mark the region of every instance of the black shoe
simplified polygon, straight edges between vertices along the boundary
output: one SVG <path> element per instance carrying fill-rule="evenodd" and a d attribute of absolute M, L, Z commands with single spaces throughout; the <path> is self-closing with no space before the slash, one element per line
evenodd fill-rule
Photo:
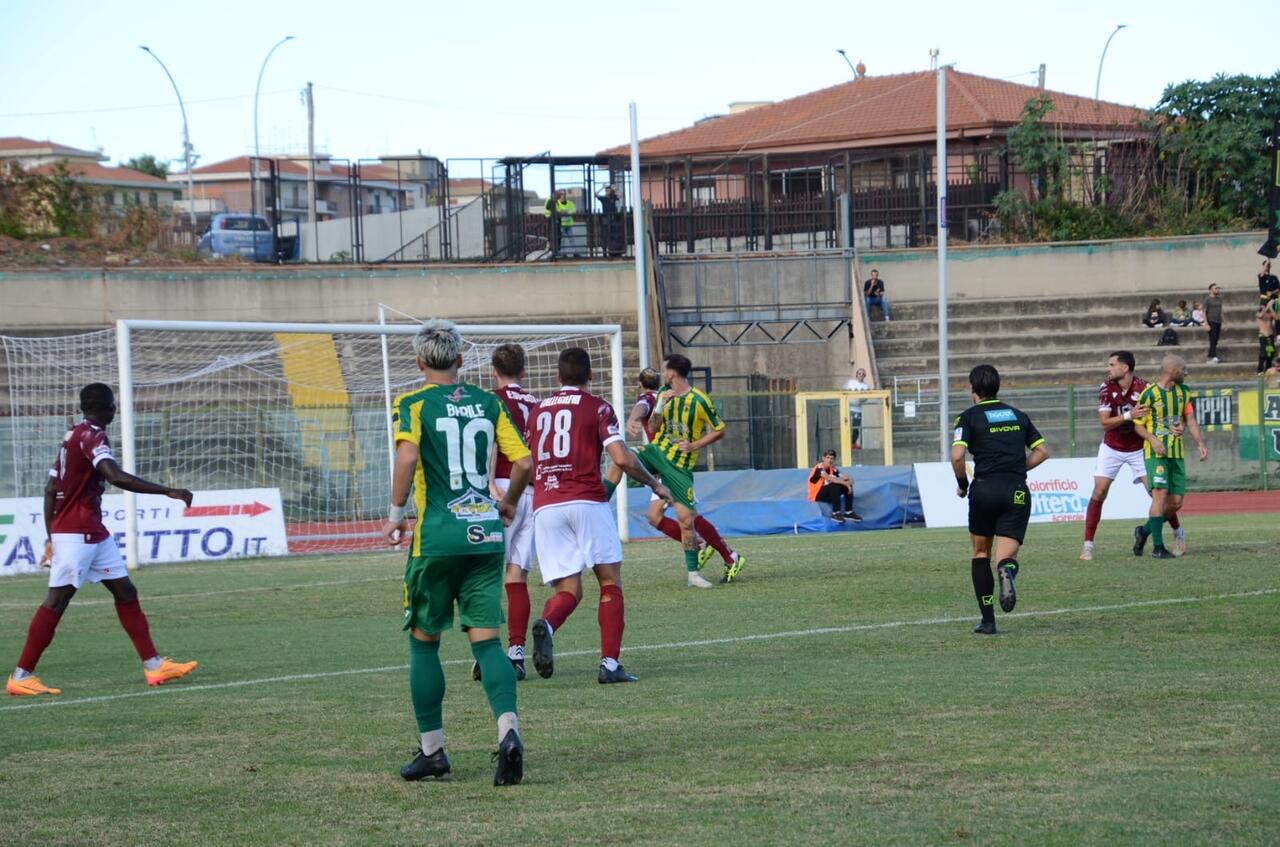
<path fill-rule="evenodd" d="M 1173 553 L 1162 546 L 1155 546 L 1150 557 L 1157 559 L 1173 559 L 1177 557 Z"/>
<path fill-rule="evenodd" d="M 857 513 L 853 511 L 849 511 L 844 514 L 847 518 L 855 522 L 862 522 L 863 518 Z"/>
<path fill-rule="evenodd" d="M 477 661 L 473 661 L 471 672 L 472 679 L 478 682 L 482 680 L 482 671 Z"/>
<path fill-rule="evenodd" d="M 539 619 L 532 625 L 533 649 L 533 660 L 535 668 L 542 678 L 550 678 L 554 671 L 554 663 L 552 634 L 546 619 Z"/>
<path fill-rule="evenodd" d="M 1134 555 L 1139 557 L 1143 555 L 1146 542 L 1150 534 L 1145 526 L 1140 525 L 1134 528 L 1134 535 L 1135 541 L 1133 547 L 1133 551 Z"/>
<path fill-rule="evenodd" d="M 833 520 L 839 523 L 844 523 L 845 519 L 843 513 L 839 513 L 833 512 L 832 517 Z"/>
<path fill-rule="evenodd" d="M 1016 593 L 1014 582 L 1016 575 L 1016 570 L 1006 565 L 999 568 L 1000 583 L 999 600 L 1001 609 L 1007 613 L 1014 610 L 1016 603 Z"/>
<path fill-rule="evenodd" d="M 407 781 L 415 781 L 430 777 L 437 778 L 447 775 L 451 770 L 449 758 L 442 747 L 428 757 L 419 749 L 413 761 L 400 769 L 400 775 Z"/>
<path fill-rule="evenodd" d="M 977 634 L 984 634 L 989 635 L 996 634 L 997 630 L 994 620 L 983 620 L 974 628 L 973 632 Z"/>
<path fill-rule="evenodd" d="M 524 681 L 527 675 L 523 658 L 522 660 L 510 659 L 514 669 L 517 681 Z"/>
<path fill-rule="evenodd" d="M 614 671 L 607 670 L 602 663 L 599 668 L 598 681 L 601 684 L 624 683 L 638 682 L 637 677 L 626 672 L 620 664 Z"/>
<path fill-rule="evenodd" d="M 494 779 L 494 786 L 503 786 L 519 784 L 522 780 L 523 774 L 523 744 L 517 732 L 512 728 L 505 736 L 493 756 L 497 763 Z"/>

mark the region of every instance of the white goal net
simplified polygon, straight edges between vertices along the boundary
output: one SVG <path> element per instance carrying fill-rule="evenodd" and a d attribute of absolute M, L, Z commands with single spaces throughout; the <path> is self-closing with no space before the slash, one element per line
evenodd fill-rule
<path fill-rule="evenodd" d="M 290 553 L 376 550 L 388 502 L 391 448 L 388 398 L 422 383 L 410 341 L 418 325 L 332 325 L 122 321 L 117 330 L 50 338 L 2 337 L 8 403 L 0 420 L 0 497 L 40 497 L 63 433 L 78 417 L 78 393 L 86 383 L 103 382 L 116 387 L 120 413 L 109 431 L 123 468 L 150 480 L 191 490 L 279 489 Z M 527 391 L 540 397 L 556 389 L 559 351 L 575 345 L 589 350 L 597 377 L 594 388 L 622 409 L 621 329 L 614 325 L 460 326 L 467 343 L 460 378 L 491 388 L 490 357 L 498 344 L 519 343 L 527 350 Z M 135 542 L 130 548 L 130 565 L 138 562 Z M 136 542 L 137 530 L 133 524 L 125 539 Z"/>

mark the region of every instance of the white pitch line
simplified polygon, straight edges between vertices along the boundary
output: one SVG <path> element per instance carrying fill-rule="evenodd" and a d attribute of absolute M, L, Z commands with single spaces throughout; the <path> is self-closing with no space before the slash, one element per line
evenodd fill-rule
<path fill-rule="evenodd" d="M 208 591 L 173 594 L 151 594 L 139 595 L 149 603 L 161 600 L 184 599 L 237 594 L 328 587 L 376 582 L 391 582 L 399 577 L 396 573 L 381 577 L 337 580 L 228 589 L 217 589 Z M 114 599 L 73 600 L 74 607 L 114 604 Z M 0 603 L 0 609 L 31 609 L 36 600 L 25 603 Z"/>
<path fill-rule="evenodd" d="M 98 703 L 126 699 L 227 689 L 255 685 L 303 681 L 379 673 L 398 672 L 408 668 L 406 664 L 287 675 L 219 683 L 165 687 L 144 691 L 70 699 L 43 696 L 37 701 L 0 708 L 0 713 L 19 710 Z M 909 627 L 965 623 L 973 621 L 972 615 L 961 617 L 942 617 L 839 626 L 632 646 L 624 648 L 629 652 L 669 650 L 835 634 L 842 634 Z M 1251 591 L 1176 598 L 1162 598 L 1130 602 L 1005 614 L 1004 618 L 1030 618 L 1102 612 L 1171 605 L 1177 605 L 1264 596 L 1280 593 L 1280 588 L 1266 588 Z M 598 654 L 597 649 L 558 652 L 557 656 L 563 658 Z M 471 659 L 452 659 L 440 663 L 447 666 L 471 663 Z"/>

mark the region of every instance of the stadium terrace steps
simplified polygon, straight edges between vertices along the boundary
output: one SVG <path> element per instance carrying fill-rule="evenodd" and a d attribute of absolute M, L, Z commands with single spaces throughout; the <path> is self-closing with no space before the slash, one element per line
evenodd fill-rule
<path fill-rule="evenodd" d="M 1141 326 L 1139 316 L 1151 298 L 1141 294 L 1120 294 L 1104 300 L 1094 296 L 1045 297 L 1032 300 L 1010 299 L 960 300 L 948 304 L 951 389 L 965 389 L 968 370 L 985 361 L 999 368 L 1004 384 L 1015 388 L 1042 385 L 1089 385 L 1101 380 L 1106 353 L 1119 348 L 1133 351 L 1141 374 L 1154 374 L 1164 353 L 1176 352 L 1185 357 L 1197 379 L 1221 380 L 1251 377 L 1256 373 L 1257 344 L 1254 320 L 1256 290 L 1242 286 L 1224 293 L 1224 327 L 1218 350 L 1220 364 L 1206 364 L 1207 330 L 1200 327 L 1177 327 L 1179 347 L 1157 347 L 1162 331 Z M 932 301 L 891 303 L 892 322 L 873 320 L 871 328 L 881 382 L 891 387 L 894 378 L 937 374 L 937 305 Z M 1190 303 L 1204 295 L 1205 291 L 1171 292 L 1161 299 L 1166 306 L 1184 298 Z"/>

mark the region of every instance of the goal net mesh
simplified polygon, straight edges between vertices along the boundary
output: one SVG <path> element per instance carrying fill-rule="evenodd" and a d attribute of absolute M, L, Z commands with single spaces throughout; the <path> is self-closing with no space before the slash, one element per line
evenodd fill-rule
<path fill-rule="evenodd" d="M 339 552 L 376 548 L 388 498 L 390 454 L 386 396 L 387 381 L 392 396 L 422 384 L 410 335 L 387 335 L 389 374 L 384 382 L 382 334 L 368 333 L 276 333 L 253 330 L 222 332 L 134 329 L 131 334 L 137 474 L 163 484 L 199 490 L 279 488 L 284 506 L 290 552 Z M 64 432 L 78 417 L 78 391 L 89 382 L 104 382 L 118 389 L 117 338 L 114 329 L 73 336 L 37 338 L 2 337 L 7 398 L 0 421 L 0 496 L 40 496 Z M 547 333 L 532 325 L 501 337 L 470 332 L 462 325 L 466 345 L 460 378 L 492 389 L 490 358 L 497 345 L 518 342 L 528 354 L 525 389 L 539 397 L 557 389 L 557 359 L 561 349 L 576 346 L 588 349 L 605 395 L 614 363 L 608 334 Z M 118 458 L 123 454 L 119 416 L 109 430 Z"/>

